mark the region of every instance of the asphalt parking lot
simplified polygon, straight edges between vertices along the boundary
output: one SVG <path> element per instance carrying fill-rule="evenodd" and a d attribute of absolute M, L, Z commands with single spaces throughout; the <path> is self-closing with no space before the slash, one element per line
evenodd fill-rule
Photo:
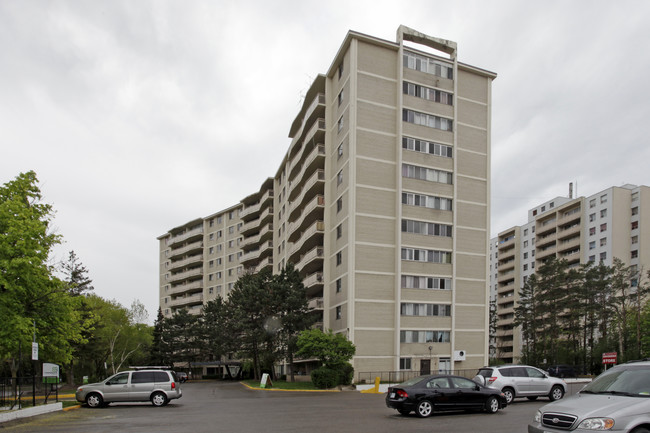
<path fill-rule="evenodd" d="M 496 414 L 466 412 L 435 414 L 430 418 L 422 419 L 413 416 L 404 417 L 384 405 L 385 394 L 362 394 L 356 391 L 330 392 L 290 392 L 267 390 L 251 390 L 236 382 L 219 382 L 208 381 L 183 383 L 183 397 L 164 407 L 157 408 L 147 403 L 118 403 L 99 409 L 91 409 L 87 407 L 0 424 L 0 432 L 59 432 L 63 433 L 112 432 L 190 432 L 194 433 L 213 432 L 245 433 L 256 432 L 392 432 L 466 432 L 497 433 L 524 432 L 538 408 L 547 403 L 547 398 L 536 401 L 519 400 Z M 570 394 L 582 386 L 571 386 Z"/>

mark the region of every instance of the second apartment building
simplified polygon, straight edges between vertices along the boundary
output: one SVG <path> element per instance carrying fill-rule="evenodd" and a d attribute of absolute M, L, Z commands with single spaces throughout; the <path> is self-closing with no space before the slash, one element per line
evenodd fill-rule
<path fill-rule="evenodd" d="M 496 74 L 458 62 L 456 43 L 424 35 L 401 25 L 395 43 L 350 31 L 326 74 L 317 76 L 306 95 L 304 104 L 289 129 L 290 145 L 279 168 L 257 191 L 233 207 L 183 225 L 160 236 L 160 301 L 164 314 L 171 315 L 176 308 L 200 308 L 201 303 L 219 296 L 226 297 L 240 273 L 269 266 L 277 273 L 291 261 L 302 275 L 311 309 L 321 312 L 320 326 L 346 335 L 358 348 L 353 362 L 356 372 L 408 370 L 423 371 L 473 369 L 487 363 L 487 334 L 491 83 Z"/>

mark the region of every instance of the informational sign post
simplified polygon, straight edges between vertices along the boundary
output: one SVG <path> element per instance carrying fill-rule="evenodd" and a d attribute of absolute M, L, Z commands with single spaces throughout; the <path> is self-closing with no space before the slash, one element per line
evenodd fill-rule
<path fill-rule="evenodd" d="M 50 363 L 43 363 L 43 383 L 59 383 L 59 371 L 60 373 L 59 365 Z"/>
<path fill-rule="evenodd" d="M 270 377 L 268 373 L 263 373 L 260 384 L 260 388 L 268 388 L 272 387 L 272 382 Z"/>
<path fill-rule="evenodd" d="M 606 353 L 602 353 L 602 363 L 605 364 L 616 364 L 617 362 L 617 352 L 610 352 Z"/>
<path fill-rule="evenodd" d="M 32 360 L 38 360 L 38 343 L 34 342 L 32 344 Z"/>

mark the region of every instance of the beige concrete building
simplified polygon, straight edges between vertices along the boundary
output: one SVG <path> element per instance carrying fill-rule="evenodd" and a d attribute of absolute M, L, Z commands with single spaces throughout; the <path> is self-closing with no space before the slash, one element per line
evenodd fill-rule
<path fill-rule="evenodd" d="M 521 334 L 514 326 L 514 310 L 518 303 L 519 292 L 530 275 L 548 258 L 555 257 L 567 260 L 570 266 L 577 266 L 591 262 L 602 262 L 610 267 L 615 257 L 627 265 L 650 270 L 650 243 L 642 241 L 650 235 L 650 188 L 644 186 L 624 185 L 620 187 L 612 187 L 588 197 L 573 198 L 571 187 L 569 197 L 556 197 L 529 210 L 527 224 L 516 226 L 501 232 L 491 241 L 490 250 L 492 296 L 497 306 L 497 329 L 493 339 L 494 357 L 506 362 L 517 362 L 522 355 Z"/>
<path fill-rule="evenodd" d="M 456 43 L 424 35 L 401 25 L 395 43 L 349 31 L 328 71 L 314 80 L 289 131 L 290 145 L 275 175 L 237 205 L 208 217 L 189 222 L 160 236 L 160 303 L 166 316 L 178 308 L 194 308 L 217 296 L 228 296 L 229 287 L 242 271 L 272 266 L 275 273 L 291 261 L 301 273 L 311 308 L 322 312 L 322 327 L 344 334 L 358 347 L 353 363 L 358 378 L 362 372 L 461 370 L 484 366 L 488 357 L 488 301 L 491 84 L 497 74 L 458 62 Z"/>

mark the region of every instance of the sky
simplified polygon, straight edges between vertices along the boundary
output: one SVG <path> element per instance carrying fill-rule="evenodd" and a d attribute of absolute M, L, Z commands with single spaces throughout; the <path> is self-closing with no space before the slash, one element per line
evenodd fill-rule
<path fill-rule="evenodd" d="M 570 182 L 576 183 L 578 196 L 589 196 L 607 188 L 627 184 L 650 185 L 650 48 L 650 1 L 560 0 L 531 1 L 517 0 L 284 1 L 114 0 L 106 1 L 0 0 L 0 185 L 31 169 L 37 173 L 43 197 L 56 211 L 54 227 L 65 241 L 54 251 L 53 263 L 65 259 L 72 249 L 89 272 L 97 294 L 129 307 L 135 299 L 145 304 L 152 322 L 158 307 L 158 236 L 195 218 L 204 217 L 231 206 L 253 193 L 276 171 L 290 143 L 289 128 L 301 106 L 302 98 L 318 73 L 326 73 L 349 29 L 394 42 L 400 23 L 434 37 L 457 41 L 459 61 L 499 74 L 492 86 L 491 235 L 526 222 L 528 209 L 558 196 L 567 196 Z"/>

